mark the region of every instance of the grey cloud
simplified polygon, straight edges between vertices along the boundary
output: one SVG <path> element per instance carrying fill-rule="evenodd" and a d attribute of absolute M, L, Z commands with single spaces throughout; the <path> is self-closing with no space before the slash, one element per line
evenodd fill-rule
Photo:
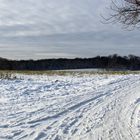
<path fill-rule="evenodd" d="M 88 31 L 95 28 L 96 24 L 93 23 L 96 22 L 96 10 L 93 9 L 95 8 L 97 1 L 93 2 L 92 0 L 86 0 L 88 1 L 82 0 L 76 0 L 78 1 L 70 0 L 59 0 L 59 3 L 58 0 L 19 0 L 0 0 L 1 3 L 3 3 L 0 7 L 0 14 L 1 12 L 0 19 L 0 25 L 3 26 L 7 25 L 8 26 L 14 29 L 16 25 L 18 29 L 15 33 L 21 35 L 20 31 L 21 32 L 25 32 L 25 35 L 28 35 L 29 31 L 29 30 L 33 32 L 32 36 L 33 34 L 34 36 L 34 31 L 39 32 L 39 35 L 42 34 L 65 33 L 72 32 L 84 31 Z M 22 26 L 29 26 L 24 31 L 22 30 Z M 18 26 L 21 26 L 21 30 L 19 30 Z M 13 34 L 9 34 L 14 37 L 14 32 Z"/>
<path fill-rule="evenodd" d="M 103 0 L 97 1 L 99 0 L 0 0 L 0 52 L 0 56 L 18 59 L 38 58 L 57 57 L 91 57 L 97 55 L 105 55 L 113 53 L 127 54 L 132 53 L 139 55 L 140 50 L 138 46 L 140 45 L 139 32 L 137 31 L 131 31 L 133 32 L 124 31 L 120 28 L 119 24 L 113 25 L 109 24 L 105 25 L 100 22 L 101 18 L 100 14 L 107 14 L 107 9 L 105 8 L 109 6 L 110 1 Z"/>

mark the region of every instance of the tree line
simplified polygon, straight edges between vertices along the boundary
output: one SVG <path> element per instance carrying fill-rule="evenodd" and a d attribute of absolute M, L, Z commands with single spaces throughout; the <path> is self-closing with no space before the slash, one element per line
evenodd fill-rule
<path fill-rule="evenodd" d="M 82 58 L 68 59 L 64 58 L 56 59 L 51 59 L 33 60 L 12 60 L 1 58 L 0 59 L 0 70 L 56 70 L 73 69 L 77 69 L 96 68 L 106 69 L 125 70 L 140 70 L 140 57 L 132 55 L 126 56 L 120 56 L 116 54 L 108 56 L 98 56 L 91 58 Z"/>

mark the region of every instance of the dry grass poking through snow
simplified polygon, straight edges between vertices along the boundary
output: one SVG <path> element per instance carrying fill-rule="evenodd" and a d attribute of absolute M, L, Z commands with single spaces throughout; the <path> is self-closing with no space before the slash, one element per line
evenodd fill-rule
<path fill-rule="evenodd" d="M 66 71 L 64 70 L 60 71 L 62 70 L 56 71 L 58 70 L 46 71 L 12 71 L 6 70 L 4 71 L 0 71 L 0 79 L 10 79 L 8 80 L 18 79 L 17 76 L 18 74 L 29 75 L 43 75 L 54 76 L 52 75 L 64 76 L 73 75 L 71 76 L 90 75 L 98 74 L 103 75 L 105 74 L 110 75 L 121 75 L 136 74 L 140 74 L 140 71 L 117 71 L 107 70 L 109 71 L 105 70 L 94 71 L 90 70 L 92 71 L 81 70 L 83 71 L 77 70 L 78 71 L 73 70 L 75 71 L 71 70 L 66 70 Z"/>

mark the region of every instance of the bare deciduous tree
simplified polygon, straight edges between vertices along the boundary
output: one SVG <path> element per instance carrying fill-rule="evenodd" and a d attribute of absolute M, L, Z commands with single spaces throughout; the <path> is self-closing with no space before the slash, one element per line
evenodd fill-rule
<path fill-rule="evenodd" d="M 106 20 L 110 22 L 110 21 L 113 22 L 119 22 L 123 24 L 125 28 L 126 27 L 140 27 L 140 0 L 122 0 L 121 5 L 119 1 L 119 4 L 116 3 L 116 1 L 112 0 L 112 5 L 110 7 L 112 11 L 112 14 L 110 14 L 110 18 L 106 19 Z"/>

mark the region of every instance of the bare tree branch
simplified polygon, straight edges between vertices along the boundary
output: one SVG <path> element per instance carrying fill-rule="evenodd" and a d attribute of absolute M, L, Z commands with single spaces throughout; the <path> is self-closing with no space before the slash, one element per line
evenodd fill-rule
<path fill-rule="evenodd" d="M 124 27 L 128 28 L 126 27 L 140 27 L 140 0 L 125 0 L 121 1 L 124 2 L 120 5 L 117 5 L 115 1 L 114 3 L 114 0 L 112 0 L 112 4 L 111 4 L 110 8 L 112 12 L 110 15 L 111 16 L 107 19 L 105 19 L 106 21 L 110 23 L 110 22 L 114 22 L 112 23 L 117 22 L 121 23 L 125 26 Z"/>

